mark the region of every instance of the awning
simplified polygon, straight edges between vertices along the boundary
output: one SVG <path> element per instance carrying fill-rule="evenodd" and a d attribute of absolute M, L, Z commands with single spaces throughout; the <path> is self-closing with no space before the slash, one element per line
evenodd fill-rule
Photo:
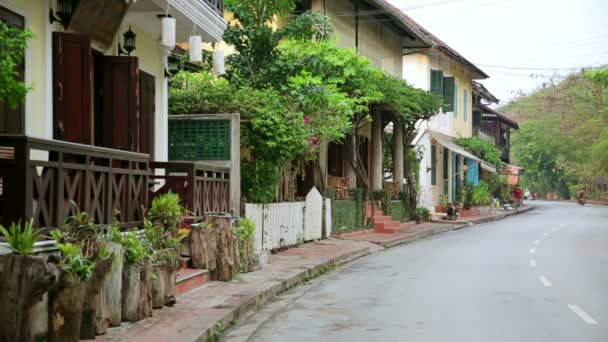
<path fill-rule="evenodd" d="M 456 143 L 453 138 L 436 132 L 428 131 L 431 138 L 439 144 L 452 151 L 461 155 L 465 157 L 479 162 L 482 168 L 490 172 L 495 172 L 497 171 L 496 167 L 483 161 Z"/>

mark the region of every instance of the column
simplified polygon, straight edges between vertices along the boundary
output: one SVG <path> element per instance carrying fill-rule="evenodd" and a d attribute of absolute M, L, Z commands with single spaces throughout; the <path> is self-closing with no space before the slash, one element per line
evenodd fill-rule
<path fill-rule="evenodd" d="M 372 190 L 382 190 L 382 157 L 383 153 L 382 148 L 382 117 L 379 112 L 371 117 L 373 117 L 371 133 L 371 170 L 369 170 L 370 174 L 371 186 Z"/>
<path fill-rule="evenodd" d="M 344 161 L 344 168 L 345 176 L 348 180 L 349 184 L 349 189 L 357 188 L 357 179 L 355 171 L 352 165 L 353 164 L 350 159 L 352 158 L 354 163 L 356 161 L 355 145 L 355 134 L 349 135 L 345 138 Z"/>
<path fill-rule="evenodd" d="M 393 124 L 393 181 L 397 182 L 399 191 L 403 188 L 404 162 L 404 156 L 403 133 L 403 123 L 400 121 L 394 121 Z"/>

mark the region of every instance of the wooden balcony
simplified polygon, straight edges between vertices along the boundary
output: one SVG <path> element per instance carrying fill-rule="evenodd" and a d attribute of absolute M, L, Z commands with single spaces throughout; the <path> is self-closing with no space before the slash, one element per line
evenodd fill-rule
<path fill-rule="evenodd" d="M 150 199 L 170 191 L 179 195 L 183 202 L 187 210 L 189 210 L 193 216 L 202 216 L 206 213 L 211 212 L 229 212 L 230 208 L 230 169 L 225 167 L 221 167 L 202 162 L 186 161 L 174 161 L 170 162 L 151 162 L 151 178 L 157 185 L 158 189 L 150 193 Z"/>
<path fill-rule="evenodd" d="M 150 155 L 58 141 L 39 139 L 21 135 L 0 135 L 0 223 L 6 226 L 12 222 L 32 218 L 37 227 L 59 227 L 64 223 L 65 219 L 75 213 L 75 209 L 70 203 L 75 202 L 80 209 L 90 214 L 98 224 L 106 224 L 114 222 L 115 208 L 120 211 L 118 219 L 124 223 L 137 224 L 143 220 L 143 207 L 148 206 L 148 182 Z"/>

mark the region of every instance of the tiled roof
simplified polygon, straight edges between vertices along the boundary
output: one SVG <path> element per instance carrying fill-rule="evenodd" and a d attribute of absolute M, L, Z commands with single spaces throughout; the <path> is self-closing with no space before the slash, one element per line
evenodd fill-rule
<path fill-rule="evenodd" d="M 481 104 L 480 107 L 482 110 L 482 114 L 483 112 L 488 113 L 494 115 L 501 121 L 502 121 L 513 128 L 518 129 L 519 129 L 519 127 L 518 123 L 514 120 L 506 116 L 487 106 L 488 105 Z"/>

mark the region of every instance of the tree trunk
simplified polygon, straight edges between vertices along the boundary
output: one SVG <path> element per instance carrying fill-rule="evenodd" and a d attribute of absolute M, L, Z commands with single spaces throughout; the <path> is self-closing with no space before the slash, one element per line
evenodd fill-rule
<path fill-rule="evenodd" d="M 81 282 L 69 273 L 64 271 L 61 275 L 58 284 L 49 293 L 49 328 L 47 337 L 49 342 L 62 341 L 79 341 L 83 306 L 85 300 L 86 282 Z"/>
<path fill-rule="evenodd" d="M 160 309 L 164 307 L 165 303 L 165 275 L 167 272 L 168 265 L 164 263 L 160 263 L 152 266 L 152 271 L 154 275 L 152 278 L 152 303 L 153 309 Z"/>
<path fill-rule="evenodd" d="M 216 269 L 216 261 L 217 247 L 216 234 L 213 228 L 202 228 L 198 229 L 192 229 L 189 236 L 191 253 L 191 263 L 193 268 L 198 269 L 206 269 L 211 272 Z"/>
<path fill-rule="evenodd" d="M 58 272 L 54 265 L 48 264 L 44 258 L 36 256 L 25 256 L 10 254 L 0 256 L 0 341 L 34 341 L 34 335 L 30 313 L 34 305 L 42 300 L 43 296 L 55 283 Z"/>
<path fill-rule="evenodd" d="M 242 272 L 252 272 L 254 269 L 254 251 L 253 242 L 254 244 L 253 238 L 243 241 L 239 241 L 238 245 L 239 251 L 239 266 L 240 264 L 239 270 Z"/>
<path fill-rule="evenodd" d="M 103 260 L 99 258 L 95 261 L 95 268 L 92 276 L 86 283 L 86 295 L 83 308 L 80 335 L 80 339 L 94 339 L 96 335 L 98 306 L 100 302 L 99 298 L 101 297 L 100 291 L 104 284 L 105 280 L 111 269 L 115 258 L 114 254 L 111 254 L 107 259 Z"/>
<path fill-rule="evenodd" d="M 124 255 L 124 249 L 120 244 L 112 242 L 105 242 L 108 251 L 114 255 L 114 260 L 110 271 L 103 284 L 97 297 L 98 304 L 96 308 L 96 314 L 97 326 L 96 330 L 97 334 L 103 334 L 107 332 L 108 327 L 115 327 L 121 325 L 121 302 L 122 278 Z"/>
<path fill-rule="evenodd" d="M 183 261 L 176 249 L 168 249 L 164 251 L 166 251 L 167 259 L 165 260 L 166 268 L 166 272 L 163 274 L 164 278 L 163 280 L 164 284 L 164 304 L 168 306 L 173 306 L 176 302 L 176 290 L 177 270 L 182 266 Z"/>
<path fill-rule="evenodd" d="M 216 272 L 211 272 L 212 279 L 223 281 L 230 281 L 238 271 L 235 256 L 238 255 L 238 250 L 234 246 L 238 247 L 234 241 L 236 237 L 233 232 L 232 227 L 232 221 L 230 215 L 207 215 L 205 218 L 205 222 L 209 225 L 217 227 L 212 230 L 216 233 L 217 250 L 216 265 L 217 267 Z"/>
<path fill-rule="evenodd" d="M 122 302 L 121 313 L 123 321 L 134 322 L 139 321 L 147 317 L 152 316 L 152 298 L 151 275 L 151 264 L 148 258 L 140 265 L 125 265 L 123 269 L 122 282 Z"/>

